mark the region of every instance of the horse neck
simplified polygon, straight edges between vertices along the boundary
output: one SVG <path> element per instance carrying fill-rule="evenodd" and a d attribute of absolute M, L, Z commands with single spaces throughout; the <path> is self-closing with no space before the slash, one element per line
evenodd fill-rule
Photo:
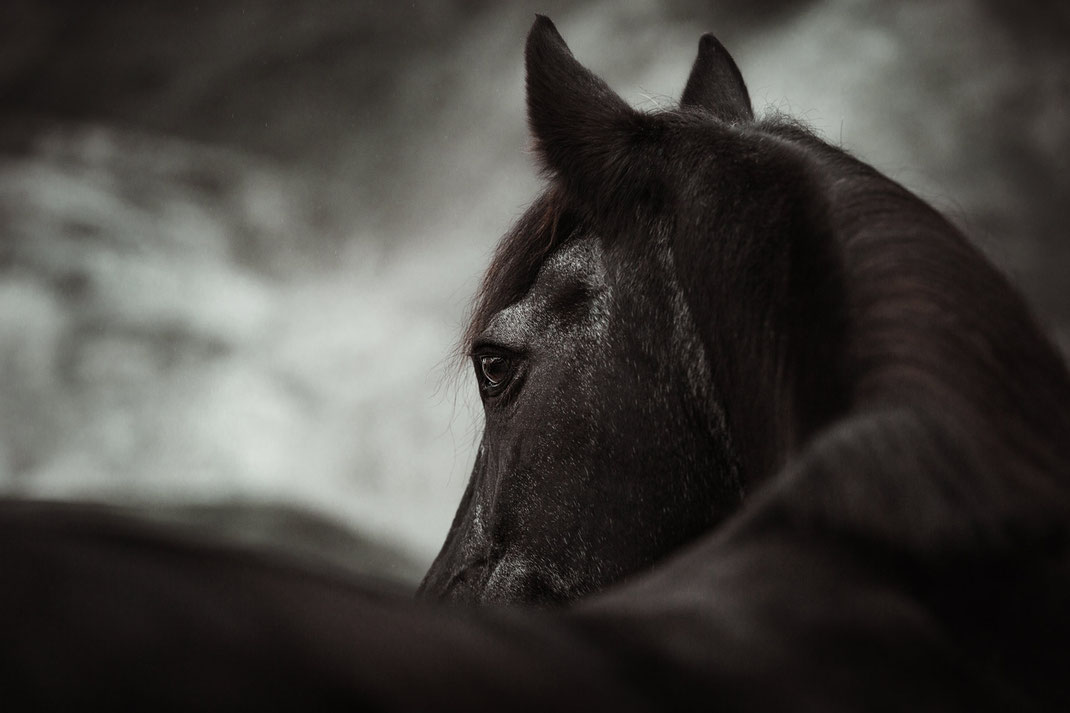
<path fill-rule="evenodd" d="M 677 230 L 676 269 L 712 360 L 712 380 L 722 401 L 745 490 L 752 491 L 835 421 L 902 407 L 946 424 L 966 442 L 984 443 L 991 460 L 1070 474 L 1070 377 L 1060 354 L 1043 334 L 1019 294 L 946 219 L 893 181 L 796 127 L 772 125 L 749 132 L 750 146 L 758 146 L 712 189 L 721 200 L 702 205 L 701 218 L 682 213 L 681 225 L 717 224 L 717 241 L 701 231 Z"/>
<path fill-rule="evenodd" d="M 678 204 L 673 249 L 676 273 L 710 359 L 711 381 L 720 403 L 744 490 L 752 491 L 774 474 L 816 430 L 847 408 L 839 363 L 842 350 L 842 284 L 826 216 L 824 191 L 805 152 L 790 142 L 770 141 L 767 132 L 731 129 L 716 150 L 725 170 L 702 176 L 702 190 L 714 198 Z M 691 197 L 698 192 L 692 185 L 680 192 Z"/>
<path fill-rule="evenodd" d="M 840 367 L 852 414 L 896 407 L 917 410 L 951 425 L 975 449 L 984 449 L 988 457 L 1014 468 L 1038 468 L 1060 476 L 1070 473 L 1070 380 L 1063 357 L 1041 331 L 1019 293 L 946 219 L 904 189 L 867 166 L 831 151 L 821 158 L 829 176 L 827 207 L 829 224 L 841 262 L 846 321 Z"/>

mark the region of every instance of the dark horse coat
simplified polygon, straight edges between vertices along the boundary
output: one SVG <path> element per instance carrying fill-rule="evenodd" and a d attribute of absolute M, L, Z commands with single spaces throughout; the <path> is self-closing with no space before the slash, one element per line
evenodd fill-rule
<path fill-rule="evenodd" d="M 503 244 L 480 298 L 467 336 L 487 414 L 487 430 L 466 499 L 422 592 L 463 601 L 559 601 L 590 595 L 567 609 L 476 608 L 410 600 L 340 575 L 315 574 L 269 557 L 193 542 L 85 508 L 6 503 L 0 510 L 1 695 L 6 708 L 62 709 L 89 704 L 160 709 L 430 709 L 1070 710 L 1070 552 L 1070 377 L 1010 286 L 943 218 L 896 184 L 784 118 L 755 121 L 739 71 L 715 39 L 705 37 L 678 111 L 636 113 L 576 61 L 548 19 L 538 18 L 527 44 L 529 118 L 550 186 Z"/>

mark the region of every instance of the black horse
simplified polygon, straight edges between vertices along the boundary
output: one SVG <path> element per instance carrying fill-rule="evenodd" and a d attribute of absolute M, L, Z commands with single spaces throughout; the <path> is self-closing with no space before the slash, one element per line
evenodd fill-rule
<path fill-rule="evenodd" d="M 917 428 L 960 460 L 961 484 L 941 463 L 919 483 L 900 482 L 883 507 L 858 508 L 871 527 L 921 539 L 957 525 L 964 515 L 956 498 L 926 496 L 966 489 L 1012 516 L 1012 500 L 997 497 L 1008 482 L 1063 489 L 1070 400 L 1064 368 L 1011 289 L 944 219 L 898 186 L 782 117 L 756 122 L 740 72 L 719 42 L 707 35 L 677 111 L 648 115 L 633 110 L 577 62 L 549 28 L 533 33 L 527 50 L 529 121 L 550 186 L 498 248 L 466 337 L 483 398 L 486 426 L 475 469 L 445 546 L 423 583 L 423 594 L 467 601 L 541 602 L 573 599 L 644 568 L 737 511 L 746 496 L 820 452 L 830 434 L 852 432 L 860 422 L 895 440 L 902 429 Z M 873 444 L 872 461 L 898 469 L 896 449 Z M 1038 447 L 1052 460 L 1025 466 L 1022 457 Z M 850 488 L 877 487 L 859 475 Z M 920 459 L 921 441 L 907 451 Z"/>
<path fill-rule="evenodd" d="M 895 183 L 783 117 L 755 121 L 739 71 L 716 39 L 704 37 L 679 109 L 652 114 L 635 112 L 575 60 L 548 19 L 538 18 L 526 50 L 529 123 L 550 185 L 504 242 L 488 274 L 467 337 L 486 411 L 486 430 L 471 482 L 447 541 L 421 591 L 461 601 L 554 602 L 590 595 L 563 611 L 472 607 L 407 601 L 360 582 L 141 530 L 119 519 L 12 503 L 0 509 L 3 695 L 61 707 L 88 702 L 209 707 L 443 709 L 665 710 L 693 707 L 735 710 L 1070 710 L 1066 668 L 1070 640 L 1070 374 L 1013 289 L 945 219 Z"/>

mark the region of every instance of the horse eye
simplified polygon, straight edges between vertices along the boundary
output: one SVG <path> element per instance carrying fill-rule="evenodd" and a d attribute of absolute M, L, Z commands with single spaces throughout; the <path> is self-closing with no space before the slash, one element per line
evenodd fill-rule
<path fill-rule="evenodd" d="M 494 355 L 486 355 L 478 358 L 480 375 L 486 386 L 494 388 L 501 385 L 509 378 L 511 371 L 511 361 L 505 357 Z"/>

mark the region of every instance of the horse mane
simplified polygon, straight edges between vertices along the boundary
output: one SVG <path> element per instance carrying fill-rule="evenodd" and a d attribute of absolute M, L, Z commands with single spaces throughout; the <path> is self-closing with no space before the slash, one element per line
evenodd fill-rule
<path fill-rule="evenodd" d="M 943 547 L 1019 554 L 1027 548 L 1066 548 L 1065 523 L 1070 512 L 1070 380 L 1064 359 L 1044 333 L 1018 291 L 946 218 L 904 188 L 843 151 L 824 142 L 796 123 L 775 118 L 759 127 L 801 152 L 823 194 L 827 235 L 838 258 L 845 321 L 841 357 L 847 412 L 801 456 L 827 475 L 809 486 L 810 504 L 826 519 L 850 519 L 850 527 L 898 544 L 933 551 Z M 861 471 L 886 468 L 889 463 L 898 464 L 880 477 L 860 477 Z"/>
<path fill-rule="evenodd" d="M 488 325 L 494 314 L 523 298 L 535 281 L 544 261 L 570 239 L 576 226 L 576 215 L 568 210 L 568 203 L 564 191 L 558 186 L 550 185 L 532 204 L 499 243 L 474 299 L 458 350 L 462 356 L 467 356 L 471 344 Z"/>

